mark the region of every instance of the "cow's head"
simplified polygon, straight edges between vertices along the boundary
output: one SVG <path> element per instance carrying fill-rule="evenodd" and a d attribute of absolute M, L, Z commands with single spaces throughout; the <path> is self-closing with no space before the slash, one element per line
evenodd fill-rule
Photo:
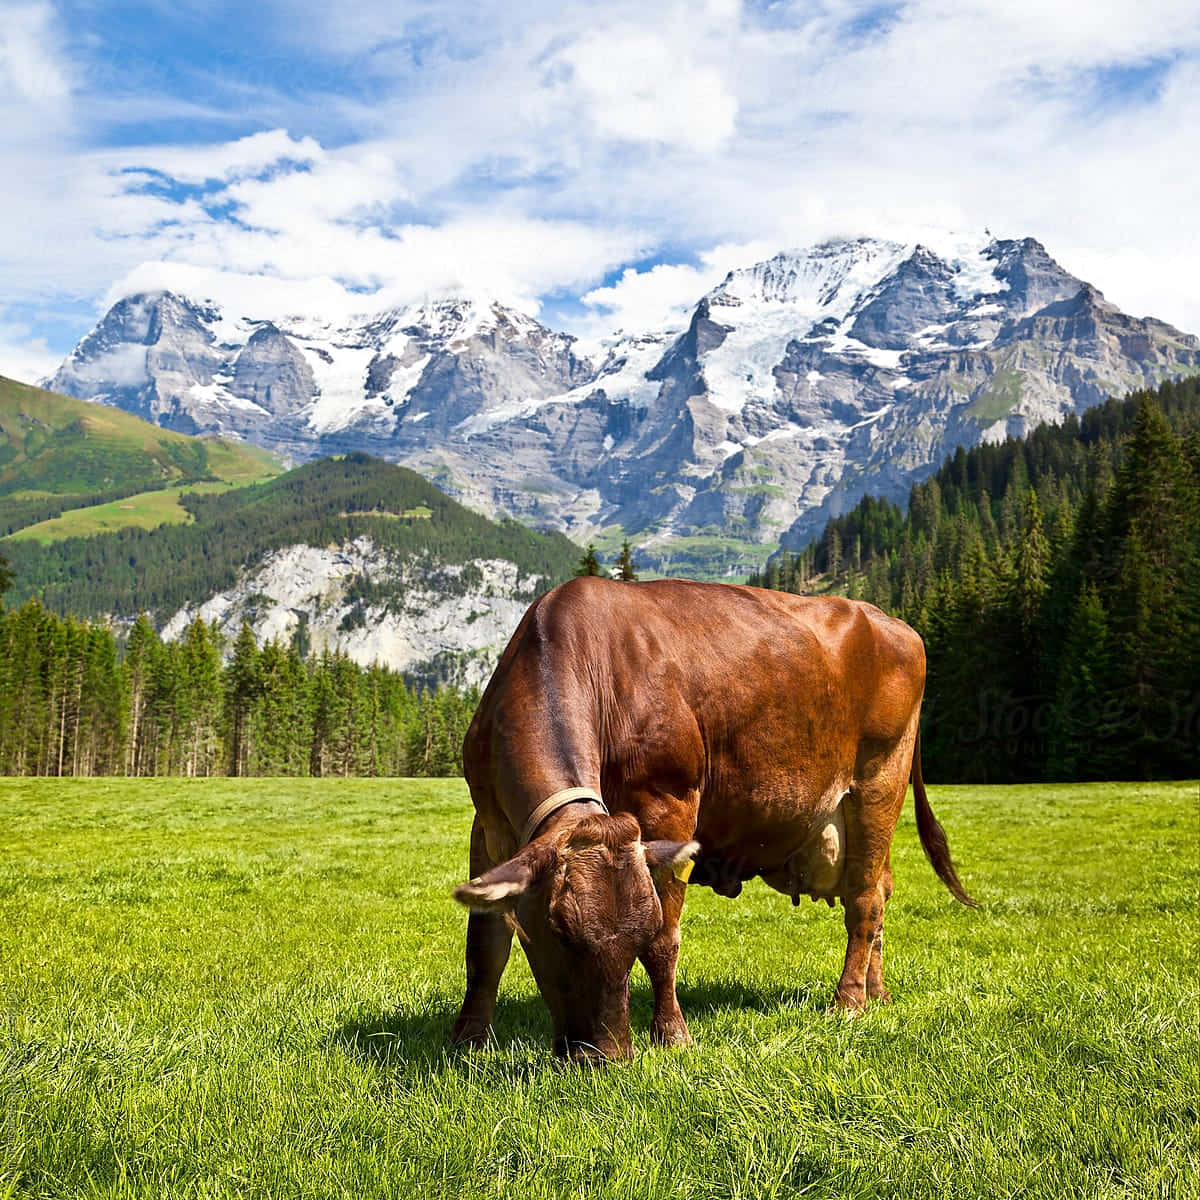
<path fill-rule="evenodd" d="M 553 1019 L 555 1052 L 580 1060 L 629 1058 L 632 1054 L 629 1029 L 629 977 L 635 960 L 662 929 L 663 916 L 657 888 L 673 868 L 689 860 L 700 849 L 695 842 L 642 841 L 637 821 L 629 814 L 591 816 L 539 838 L 509 860 L 456 889 L 455 898 L 474 910 L 515 915 L 535 978 Z"/>

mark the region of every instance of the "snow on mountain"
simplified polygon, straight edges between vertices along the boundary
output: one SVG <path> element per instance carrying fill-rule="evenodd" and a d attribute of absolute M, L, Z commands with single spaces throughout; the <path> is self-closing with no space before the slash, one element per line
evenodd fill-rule
<path fill-rule="evenodd" d="M 426 373 L 454 372 L 444 359 L 515 359 L 514 382 L 537 394 L 572 381 L 569 336 L 552 333 L 527 316 L 481 298 L 458 298 L 428 302 L 336 327 L 305 316 L 268 321 L 227 314 L 212 304 L 161 291 L 121 299 L 66 360 L 50 384 L 59 391 L 121 407 L 184 432 L 221 432 L 268 442 L 316 442 L 326 435 L 355 431 L 374 436 L 393 436 L 406 419 L 433 412 L 417 393 Z M 477 388 L 463 420 L 489 408 L 493 390 Z M 534 381 L 520 378 L 519 363 L 531 359 Z M 486 373 L 477 362 L 473 372 Z"/>
<path fill-rule="evenodd" d="M 176 429 L 237 434 L 300 458 L 360 448 L 417 469 L 466 502 L 588 538 L 605 529 L 630 533 L 666 568 L 702 573 L 745 570 L 781 541 L 798 542 L 869 489 L 896 498 L 952 450 L 1081 410 L 1110 394 L 1200 369 L 1200 343 L 1160 322 L 1127 317 L 1053 260 L 1038 242 L 945 234 L 915 245 L 867 238 L 831 240 L 736 270 L 698 302 L 686 327 L 671 332 L 613 337 L 586 359 L 571 338 L 482 296 L 440 299 L 333 328 L 309 316 L 262 321 L 168 293 L 130 297 L 117 303 L 63 365 L 52 384 L 59 391 L 124 407 Z"/>

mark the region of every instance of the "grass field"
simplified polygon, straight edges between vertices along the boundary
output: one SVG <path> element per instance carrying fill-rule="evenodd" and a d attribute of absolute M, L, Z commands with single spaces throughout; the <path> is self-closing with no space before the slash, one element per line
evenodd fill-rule
<path fill-rule="evenodd" d="M 548 1052 L 549 1021 L 519 952 L 503 982 L 495 1048 L 477 1055 L 447 1051 L 444 1040 L 461 996 L 464 916 L 448 895 L 465 873 L 469 803 L 460 781 L 24 781 L 0 780 L 0 1196 L 293 1197 L 941 1197 L 1179 1197 L 1200 1195 L 1200 1002 L 1197 990 L 1200 817 L 1196 784 L 931 789 L 977 913 L 956 906 L 924 861 L 908 807 L 893 849 L 897 891 L 888 911 L 888 983 L 895 1002 L 852 1021 L 827 1012 L 844 947 L 840 912 L 790 902 L 755 882 L 734 902 L 694 888 L 684 912 L 680 999 L 698 1044 L 680 1053 L 648 1048 L 649 989 L 639 967 L 634 980 L 635 1063 L 596 1071 L 560 1067 Z"/>
<path fill-rule="evenodd" d="M 114 501 L 66 511 L 60 516 L 28 526 L 10 536 L 13 541 L 30 540 L 48 544 L 70 537 L 90 536 L 125 528 L 151 529 L 166 524 L 188 523 L 192 516 L 178 501 L 185 492 L 207 494 L 226 491 L 238 484 L 222 482 L 200 482 L 181 486 L 140 493 Z"/>

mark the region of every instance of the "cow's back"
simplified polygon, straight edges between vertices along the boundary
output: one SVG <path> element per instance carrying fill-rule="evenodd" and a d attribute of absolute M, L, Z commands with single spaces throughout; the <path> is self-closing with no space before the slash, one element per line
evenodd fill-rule
<path fill-rule="evenodd" d="M 838 598 L 805 597 L 747 587 L 676 580 L 631 583 L 582 578 L 560 586 L 534 603 L 514 635 L 483 697 L 465 747 L 468 777 L 478 806 L 487 787 L 513 788 L 525 771 L 531 802 L 565 785 L 555 774 L 565 772 L 574 783 L 594 773 L 611 808 L 637 808 L 640 796 L 697 791 L 701 799 L 700 827 L 712 842 L 750 825 L 765 837 L 800 810 L 815 811 L 848 788 L 863 748 L 896 739 L 912 721 L 924 684 L 924 654 L 916 633 L 871 606 Z"/>

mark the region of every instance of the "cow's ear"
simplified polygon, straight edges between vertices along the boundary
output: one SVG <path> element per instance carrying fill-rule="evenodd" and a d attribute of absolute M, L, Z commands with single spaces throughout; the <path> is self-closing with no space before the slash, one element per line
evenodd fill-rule
<path fill-rule="evenodd" d="M 484 912 L 500 912 L 512 910 L 523 894 L 539 885 L 552 867 L 555 850 L 543 845 L 534 844 L 527 847 L 514 857 L 460 886 L 454 892 L 455 899 L 472 910 Z"/>
<path fill-rule="evenodd" d="M 672 872 L 678 877 L 686 879 L 684 872 L 690 873 L 689 869 L 694 857 L 700 852 L 700 845 L 697 841 L 680 842 L 661 840 L 645 842 L 644 847 L 647 864 L 656 882 L 663 882 Z"/>

